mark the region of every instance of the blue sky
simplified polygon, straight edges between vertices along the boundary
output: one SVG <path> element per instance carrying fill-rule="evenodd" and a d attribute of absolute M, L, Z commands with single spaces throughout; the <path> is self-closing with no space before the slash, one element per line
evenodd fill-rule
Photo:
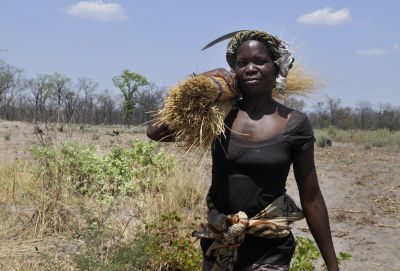
<path fill-rule="evenodd" d="M 289 42 L 296 58 L 312 73 L 323 81 L 325 86 L 307 102 L 311 105 L 326 95 L 342 99 L 343 104 L 353 106 L 363 99 L 375 105 L 385 103 L 400 106 L 400 37 L 399 33 L 400 21 L 400 1 L 315 1 L 311 0 L 285 1 L 240 1 L 232 0 L 208 1 L 163 1 L 105 0 L 101 1 L 43 0 L 0 0 L 0 51 L 0 58 L 13 65 L 24 69 L 28 77 L 34 77 L 38 74 L 60 72 L 72 78 L 87 77 L 98 81 L 101 87 L 116 91 L 110 79 L 126 69 L 145 75 L 149 80 L 160 86 L 171 86 L 189 74 L 219 67 L 228 67 L 225 60 L 226 41 L 204 51 L 199 50 L 213 39 L 229 32 L 241 29 L 261 29 L 277 35 Z"/>

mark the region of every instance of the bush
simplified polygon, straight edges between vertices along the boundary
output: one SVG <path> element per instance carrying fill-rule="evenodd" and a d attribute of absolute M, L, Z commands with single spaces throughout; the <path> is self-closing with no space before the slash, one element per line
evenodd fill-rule
<path fill-rule="evenodd" d="M 158 149 L 157 143 L 149 143 L 142 141 L 136 140 L 131 148 L 125 150 L 120 145 L 114 145 L 112 149 L 109 153 L 102 156 L 98 154 L 95 149 L 78 145 L 73 143 L 66 143 L 59 146 L 45 147 L 36 147 L 31 150 L 35 161 L 37 176 L 45 182 L 47 188 L 55 185 L 67 187 L 84 195 L 105 196 L 131 195 L 147 189 L 160 189 L 168 173 L 174 165 L 174 161 L 173 157 L 167 155 L 162 149 Z"/>
<path fill-rule="evenodd" d="M 147 225 L 144 229 L 140 230 L 136 237 L 130 241 L 122 240 L 122 234 L 114 231 L 104 222 L 99 221 L 90 210 L 83 210 L 86 214 L 88 227 L 80 234 L 85 243 L 85 247 L 78 253 L 71 254 L 74 267 L 78 270 L 148 270 L 160 270 L 168 271 L 172 270 L 193 271 L 201 270 L 202 255 L 198 248 L 193 245 L 188 236 L 181 236 L 179 225 L 181 218 L 174 212 L 169 213 L 161 216 L 158 224 Z"/>
<path fill-rule="evenodd" d="M 163 266 L 162 270 L 166 270 L 201 271 L 202 261 L 202 254 L 199 248 L 193 245 L 193 244 L 190 240 L 190 234 L 182 235 L 181 230 L 179 226 L 181 219 L 176 212 L 171 212 L 161 216 L 158 224 L 147 225 L 145 232 L 153 242 L 148 242 L 146 251 L 150 252 L 152 256 L 151 270 L 158 270 L 157 266 Z"/>
<path fill-rule="evenodd" d="M 330 138 L 327 135 L 323 134 L 322 135 L 318 135 L 316 139 L 316 143 L 315 143 L 318 147 L 322 148 L 330 146 L 332 146 L 332 142 Z"/>
<path fill-rule="evenodd" d="M 94 133 L 93 135 L 92 133 L 92 140 L 99 140 L 100 139 L 100 135 L 98 133 Z"/>
<path fill-rule="evenodd" d="M 8 141 L 9 140 L 11 139 L 11 133 L 10 132 L 6 132 L 4 135 L 4 139 Z"/>
<path fill-rule="evenodd" d="M 314 241 L 308 238 L 297 236 L 296 239 L 296 248 L 294 256 L 291 264 L 290 271 L 311 271 L 315 270 L 314 262 L 321 257 L 320 253 Z"/>
<path fill-rule="evenodd" d="M 400 148 L 400 132 L 392 132 L 388 129 L 368 130 L 342 130 L 337 128 L 331 125 L 328 129 L 315 130 L 315 132 L 318 136 L 322 135 L 329 136 L 329 138 L 335 141 L 340 142 L 353 143 L 373 146 L 376 147 L 386 147 L 391 146 Z"/>
<path fill-rule="evenodd" d="M 298 236 L 296 238 L 296 249 L 292 261 L 290 268 L 290 271 L 312 271 L 316 270 L 315 265 L 316 261 L 322 257 L 315 242 L 309 238 Z M 339 266 L 344 262 L 351 259 L 351 254 L 344 252 L 339 252 L 339 256 L 337 259 Z M 322 265 L 323 270 L 327 270 L 326 266 Z"/>
<path fill-rule="evenodd" d="M 65 143 L 59 146 L 44 146 L 32 148 L 31 152 L 35 163 L 35 174 L 41 188 L 37 210 L 32 218 L 35 225 L 35 234 L 53 232 L 60 232 L 70 228 L 76 221 L 72 221 L 71 217 L 80 218 L 66 207 L 71 205 L 72 201 L 84 195 L 97 199 L 107 204 L 112 204 L 118 196 L 135 196 L 146 190 L 160 190 L 163 184 L 174 165 L 174 158 L 166 154 L 163 150 L 158 148 L 156 143 L 148 143 L 141 141 L 135 141 L 132 147 L 125 150 L 116 144 L 108 154 L 100 155 L 95 149 L 72 143 Z"/>

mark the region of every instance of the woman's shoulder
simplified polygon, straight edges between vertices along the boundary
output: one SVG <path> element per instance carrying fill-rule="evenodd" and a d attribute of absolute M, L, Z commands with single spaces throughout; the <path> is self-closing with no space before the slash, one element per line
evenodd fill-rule
<path fill-rule="evenodd" d="M 300 127 L 305 125 L 309 122 L 306 114 L 302 112 L 284 105 L 279 103 L 278 104 L 278 111 L 281 116 L 285 118 L 289 118 L 286 126 L 286 130 L 292 132 Z"/>

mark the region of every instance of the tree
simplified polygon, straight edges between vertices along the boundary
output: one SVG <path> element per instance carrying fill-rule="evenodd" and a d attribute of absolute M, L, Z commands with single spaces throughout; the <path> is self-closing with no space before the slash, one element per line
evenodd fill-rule
<path fill-rule="evenodd" d="M 99 124 L 104 123 L 110 124 L 117 123 L 115 119 L 116 111 L 117 100 L 109 94 L 107 90 L 106 89 L 103 93 L 96 95 L 96 100 L 98 107 L 98 111 L 96 114 L 95 124 Z"/>
<path fill-rule="evenodd" d="M 79 93 L 82 93 L 79 102 L 79 104 L 77 109 L 80 123 L 93 123 L 94 119 L 95 107 L 95 100 L 94 102 L 95 97 L 94 95 L 98 88 L 98 83 L 90 79 L 86 78 L 79 78 L 76 87 Z"/>
<path fill-rule="evenodd" d="M 340 98 L 334 99 L 336 98 L 326 97 L 327 101 L 327 104 L 330 117 L 330 125 L 337 126 L 338 118 L 339 120 L 338 115 L 340 108 L 341 103 L 341 99 Z"/>
<path fill-rule="evenodd" d="M 129 126 L 130 125 L 133 112 L 136 103 L 135 98 L 135 93 L 138 91 L 139 87 L 145 86 L 149 84 L 149 83 L 145 77 L 139 74 L 132 72 L 128 70 L 124 70 L 120 75 L 113 78 L 112 80 L 114 85 L 120 90 L 122 94 L 124 99 L 123 103 L 124 119 L 125 124 Z"/>
<path fill-rule="evenodd" d="M 53 100 L 55 99 L 56 103 L 55 105 L 56 117 L 56 122 L 61 123 L 65 122 L 64 121 L 64 117 L 62 114 L 62 106 L 66 97 L 66 95 L 71 95 L 71 84 L 72 80 L 66 76 L 62 74 L 56 73 L 48 76 L 50 90 Z"/>
<path fill-rule="evenodd" d="M 374 111 L 371 104 L 367 101 L 360 101 L 357 105 L 356 111 L 358 112 L 359 118 L 359 123 L 360 123 L 359 127 L 361 130 L 370 129 L 372 126 L 372 121 L 374 113 Z"/>
<path fill-rule="evenodd" d="M 398 108 L 397 109 L 393 106 L 389 104 L 381 104 L 379 105 L 378 114 L 378 128 L 387 128 L 391 131 L 398 129 L 399 125 L 400 118 L 400 114 Z"/>
<path fill-rule="evenodd" d="M 303 100 L 299 100 L 294 97 L 290 96 L 288 96 L 284 98 L 283 103 L 286 106 L 293 109 L 298 111 L 302 111 L 304 107 L 304 102 Z"/>
<path fill-rule="evenodd" d="M 23 70 L 14 67 L 1 60 L 0 61 L 0 114 L 2 115 L 7 119 L 13 118 L 10 116 L 12 109 L 12 105 L 16 96 L 22 91 L 26 88 L 26 81 L 23 76 Z"/>
<path fill-rule="evenodd" d="M 73 119 L 75 113 L 79 98 L 79 92 L 75 92 L 70 90 L 66 92 L 63 99 L 64 99 L 65 115 L 65 121 L 68 123 L 72 123 Z"/>
<path fill-rule="evenodd" d="M 134 118 L 135 124 L 141 124 L 145 123 L 151 119 L 153 114 L 160 108 L 163 102 L 164 98 L 166 92 L 164 88 L 157 87 L 156 85 L 151 83 L 144 88 L 138 90 L 135 94 L 136 108 L 135 106 Z"/>

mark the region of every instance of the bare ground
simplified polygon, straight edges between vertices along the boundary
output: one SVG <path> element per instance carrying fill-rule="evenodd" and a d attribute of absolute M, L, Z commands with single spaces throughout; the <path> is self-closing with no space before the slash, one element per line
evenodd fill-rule
<path fill-rule="evenodd" d="M 400 157 L 397 150 L 383 147 L 364 148 L 363 146 L 352 144 L 340 144 L 335 142 L 331 148 L 316 148 L 316 163 L 320 184 L 329 212 L 332 234 L 337 252 L 346 251 L 352 255 L 352 259 L 342 266 L 342 270 L 385 270 L 400 271 Z M 29 262 L 37 255 L 37 251 L 50 251 L 61 254 L 75 248 L 80 244 L 71 244 L 68 238 L 61 236 L 28 239 L 15 235 L 1 236 L 0 257 L 0 263 L 9 263 L 2 266 L 13 266 L 13 270 L 29 270 Z M 32 144 L 37 144 L 39 136 L 33 133 L 34 129 L 33 125 L 19 122 L 0 122 L 0 158 L 3 163 L 17 159 L 29 159 L 29 153 L 26 149 Z M 119 128 L 122 132 L 120 136 L 116 137 L 112 135 L 112 130 L 119 127 L 86 127 L 83 133 L 78 126 L 69 131 L 61 133 L 52 131 L 54 137 L 89 142 L 102 148 L 109 146 L 112 140 L 118 140 L 122 144 L 128 144 L 134 138 L 145 138 L 145 134 Z M 19 221 L 13 221 L 9 213 L 14 211 L 23 212 L 28 216 L 32 210 L 25 206 L 7 206 L 0 201 L 0 215 L 10 220 L 0 221 L 0 229 L 17 225 Z M 305 221 L 294 224 L 294 234 L 311 237 Z M 288 181 L 288 193 L 298 200 L 296 184 L 291 174 Z M 205 171 L 209 171 L 209 159 L 200 166 Z"/>

